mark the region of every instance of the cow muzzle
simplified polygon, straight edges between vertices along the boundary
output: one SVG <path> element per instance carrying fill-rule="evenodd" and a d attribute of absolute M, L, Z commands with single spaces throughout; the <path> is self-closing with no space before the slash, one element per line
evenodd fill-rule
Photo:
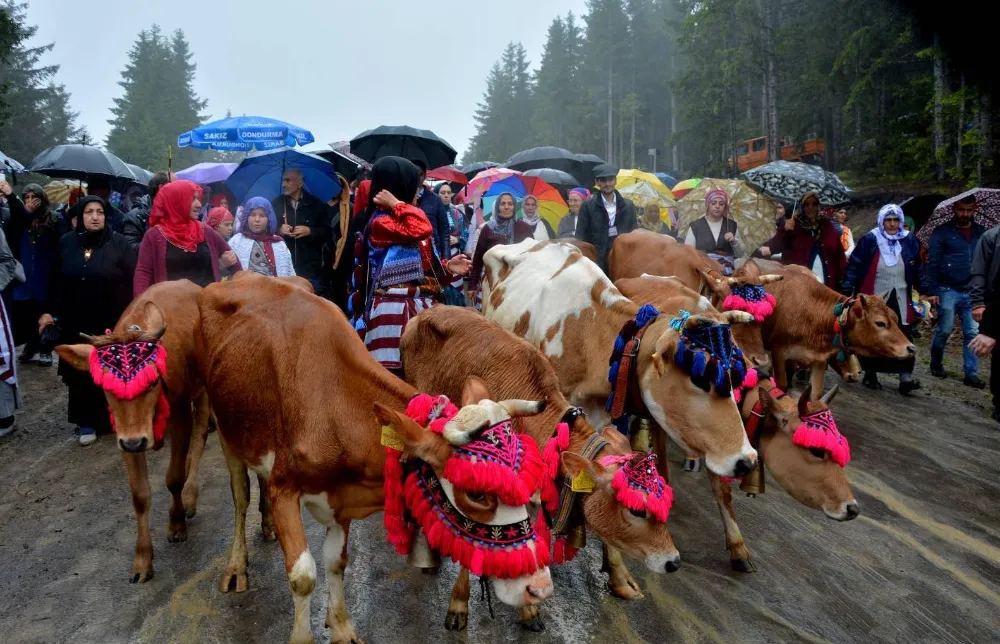
<path fill-rule="evenodd" d="M 849 521 L 857 518 L 860 514 L 860 507 L 856 500 L 852 499 L 839 504 L 841 505 L 834 511 L 824 507 L 823 510 L 828 518 L 838 521 Z"/>
<path fill-rule="evenodd" d="M 648 569 L 656 573 L 673 573 L 680 569 L 681 563 L 681 558 L 677 550 L 666 553 L 656 553 L 645 556 L 645 562 Z"/>
<path fill-rule="evenodd" d="M 492 579 L 494 594 L 503 603 L 517 608 L 539 604 L 553 594 L 554 588 L 549 568 L 545 567 L 532 574 L 513 579 Z"/>
<path fill-rule="evenodd" d="M 145 437 L 140 438 L 119 438 L 118 443 L 120 449 L 125 452 L 130 453 L 142 453 L 146 451 L 150 441 Z"/>

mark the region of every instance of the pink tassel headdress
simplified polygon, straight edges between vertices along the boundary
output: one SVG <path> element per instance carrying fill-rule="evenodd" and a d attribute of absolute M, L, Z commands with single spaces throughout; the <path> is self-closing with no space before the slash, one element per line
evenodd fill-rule
<path fill-rule="evenodd" d="M 167 353 L 165 348 L 158 343 L 142 341 L 110 344 L 95 348 L 90 354 L 89 363 L 90 373 L 96 385 L 121 400 L 133 400 L 147 391 L 162 378 L 166 379 L 167 367 Z M 154 416 L 153 432 L 156 442 L 163 441 L 170 412 L 170 406 L 162 386 Z M 117 431 L 115 418 L 111 413 L 111 423 L 113 430 Z"/>

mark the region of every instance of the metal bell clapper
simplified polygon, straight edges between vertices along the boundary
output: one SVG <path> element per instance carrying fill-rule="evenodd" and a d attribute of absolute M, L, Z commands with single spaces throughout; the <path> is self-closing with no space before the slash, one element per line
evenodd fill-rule
<path fill-rule="evenodd" d="M 424 534 L 420 532 L 413 541 L 411 551 L 408 557 L 408 564 L 413 567 L 432 570 L 440 567 L 441 563 L 441 558 L 438 552 L 434 550 L 430 547 Z"/>
<path fill-rule="evenodd" d="M 765 479 L 764 464 L 762 459 L 758 456 L 758 462 L 753 470 L 744 476 L 740 485 L 740 490 L 745 492 L 751 498 L 755 497 L 759 494 L 765 493 Z"/>
<path fill-rule="evenodd" d="M 578 550 L 585 548 L 586 544 L 586 526 L 581 524 L 573 527 L 570 531 L 567 537 L 567 545 L 568 545 Z"/>

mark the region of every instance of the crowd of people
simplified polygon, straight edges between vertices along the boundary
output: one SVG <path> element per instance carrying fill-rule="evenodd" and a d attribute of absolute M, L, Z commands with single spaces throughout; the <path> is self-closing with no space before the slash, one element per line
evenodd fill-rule
<path fill-rule="evenodd" d="M 0 180 L 0 194 L 10 211 L 0 234 L 0 289 L 4 294 L 0 318 L 0 437 L 12 432 L 18 406 L 17 362 L 52 365 L 52 347 L 111 329 L 133 298 L 160 281 L 187 279 L 203 287 L 244 270 L 275 277 L 299 275 L 345 311 L 374 357 L 388 370 L 401 371 L 399 340 L 408 319 L 439 303 L 479 306 L 484 254 L 495 245 L 571 237 L 594 246 L 601 269 L 608 270 L 608 255 L 616 237 L 640 228 L 675 237 L 678 232 L 661 222 L 659 206 L 638 207 L 617 190 L 618 168 L 608 163 L 595 167 L 596 192 L 580 186 L 567 191 L 568 212 L 555 228 L 540 215 L 538 199 L 502 192 L 478 225 L 473 204 L 455 205 L 453 189 L 446 181 L 433 187 L 426 182 L 427 168 L 419 161 L 385 156 L 326 204 L 307 190 L 301 171 L 286 170 L 277 199 L 249 198 L 233 212 L 225 193 L 206 199 L 207 189 L 162 171 L 153 176 L 144 195 L 124 215 L 108 202 L 109 187 L 97 180 L 89 183 L 88 193 L 57 213 L 40 185 L 28 184 L 18 195 L 8 183 Z M 743 246 L 726 191 L 714 189 L 705 196 L 705 212 L 678 239 L 730 267 L 747 256 L 803 266 L 829 287 L 849 295 L 881 295 L 895 312 L 905 333 L 912 338 L 918 319 L 918 292 L 935 307 L 937 323 L 931 345 L 931 374 L 947 378 L 942 359 L 957 316 L 962 324 L 964 385 L 984 389 L 978 374 L 978 356 L 995 352 L 1000 331 L 1000 254 L 996 250 L 1000 227 L 987 231 L 975 221 L 975 198 L 957 202 L 952 220 L 934 230 L 925 254 L 901 208 L 891 203 L 880 209 L 876 226 L 855 241 L 844 209 L 824 215 L 817 193 L 806 193 L 794 204 L 779 204 L 774 235 L 751 253 Z M 104 396 L 85 373 L 60 367 L 59 374 L 69 389 L 69 417 L 83 446 L 111 429 Z M 909 394 L 920 388 L 910 361 L 863 360 L 865 386 L 880 389 L 879 373 L 898 373 L 900 393 Z M 990 379 L 995 404 L 1000 405 L 1000 377 Z M 19 360 L 14 347 L 24 345 Z"/>

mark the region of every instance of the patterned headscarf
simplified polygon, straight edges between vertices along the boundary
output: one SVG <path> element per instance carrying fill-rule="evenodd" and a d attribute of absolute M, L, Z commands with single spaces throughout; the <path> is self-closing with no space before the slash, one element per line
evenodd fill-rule
<path fill-rule="evenodd" d="M 268 219 L 268 225 L 266 230 L 260 234 L 272 235 L 276 235 L 278 231 L 278 226 L 276 214 L 271 203 L 266 199 L 262 197 L 254 197 L 247 200 L 243 205 L 239 217 L 236 222 L 236 231 L 247 236 L 250 232 L 247 221 L 251 212 L 255 209 L 263 209 L 267 215 Z"/>
<path fill-rule="evenodd" d="M 723 218 L 728 217 L 730 212 L 729 196 L 723 189 L 716 189 L 706 193 L 705 201 L 706 213 L 712 200 L 716 198 L 721 198 L 725 204 L 725 208 L 723 214 Z"/>
<path fill-rule="evenodd" d="M 233 221 L 234 217 L 232 213 L 230 213 L 228 209 L 220 206 L 221 207 L 213 207 L 209 212 L 205 222 L 207 226 L 214 229 L 225 221 Z"/>
<path fill-rule="evenodd" d="M 878 214 L 878 221 L 876 226 L 872 231 L 877 241 L 881 257 L 887 266 L 892 267 L 896 265 L 900 259 L 902 247 L 900 241 L 909 235 L 909 231 L 906 231 L 903 227 L 904 214 L 901 208 L 895 204 L 887 204 L 881 208 Z M 900 226 L 896 234 L 890 235 L 884 230 L 884 221 L 888 218 L 895 218 L 900 222 Z"/>
<path fill-rule="evenodd" d="M 506 243 L 510 243 L 513 239 L 515 215 L 505 219 L 500 216 L 500 202 L 504 196 L 509 196 L 513 200 L 516 214 L 517 200 L 513 194 L 509 192 L 503 192 L 498 196 L 493 205 L 491 219 L 487 222 L 487 226 L 497 234 L 502 236 L 506 239 Z"/>
<path fill-rule="evenodd" d="M 794 217 L 800 227 L 809 232 L 814 237 L 818 236 L 821 224 L 823 220 L 819 214 L 815 220 L 810 220 L 804 213 L 803 205 L 805 200 L 811 197 L 816 199 L 819 203 L 819 193 L 812 191 L 806 193 L 800 198 L 796 204 L 794 212 Z"/>

